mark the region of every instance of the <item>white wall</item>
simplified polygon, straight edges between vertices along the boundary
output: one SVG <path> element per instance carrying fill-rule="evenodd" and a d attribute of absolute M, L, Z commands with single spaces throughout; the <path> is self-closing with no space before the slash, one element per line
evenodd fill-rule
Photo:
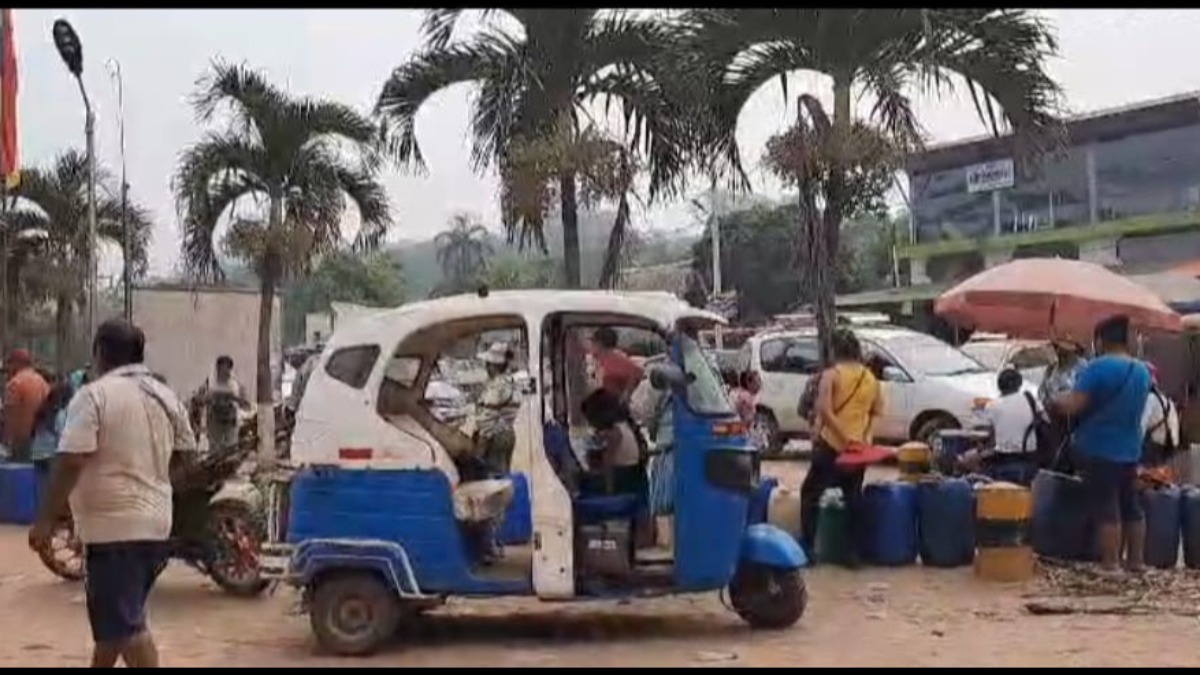
<path fill-rule="evenodd" d="M 164 375 L 173 389 L 182 396 L 189 396 L 210 376 L 217 358 L 228 354 L 235 362 L 235 374 L 252 395 L 256 390 L 257 339 L 259 304 L 259 293 L 224 289 L 155 289 L 134 289 L 133 304 L 134 322 L 146 333 L 146 362 L 151 369 Z M 280 300 L 276 297 L 271 330 L 273 371 L 279 371 L 281 356 Z"/>

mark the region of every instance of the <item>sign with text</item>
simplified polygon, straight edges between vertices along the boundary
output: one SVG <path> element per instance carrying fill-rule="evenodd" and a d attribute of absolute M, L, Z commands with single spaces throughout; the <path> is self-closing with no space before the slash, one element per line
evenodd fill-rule
<path fill-rule="evenodd" d="M 1012 159 L 1002 159 L 970 166 L 966 168 L 966 177 L 967 189 L 968 193 L 988 192 L 1013 186 L 1015 177 L 1014 163 Z"/>

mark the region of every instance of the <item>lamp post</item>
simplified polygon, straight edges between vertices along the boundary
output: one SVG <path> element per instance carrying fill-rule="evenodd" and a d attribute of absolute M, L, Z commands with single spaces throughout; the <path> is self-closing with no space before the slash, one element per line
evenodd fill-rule
<path fill-rule="evenodd" d="M 122 284 L 123 292 L 123 307 L 125 320 L 132 322 L 133 318 L 131 284 L 132 286 L 132 247 L 131 230 L 127 216 L 127 200 L 129 186 L 127 182 L 125 143 L 125 128 L 123 98 L 123 80 L 120 62 L 115 57 L 105 61 L 117 90 L 119 139 L 121 168 L 121 209 L 120 213 L 122 238 L 123 268 Z"/>
<path fill-rule="evenodd" d="M 82 45 L 77 34 L 69 22 L 64 19 L 57 19 L 52 26 L 52 37 L 56 48 L 69 71 L 76 79 L 85 108 L 85 134 L 86 144 L 88 197 L 87 208 L 88 230 L 87 271 L 87 309 L 85 314 L 87 321 L 87 334 L 90 340 L 95 330 L 97 283 L 97 232 L 96 209 L 96 176 L 94 134 L 95 120 L 93 110 L 82 79 L 83 65 Z"/>

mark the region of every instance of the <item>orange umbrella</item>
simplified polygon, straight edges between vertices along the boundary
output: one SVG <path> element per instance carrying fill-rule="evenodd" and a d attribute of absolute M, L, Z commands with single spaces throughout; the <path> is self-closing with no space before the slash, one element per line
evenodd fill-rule
<path fill-rule="evenodd" d="M 1145 330 L 1181 331 L 1181 317 L 1149 289 L 1096 264 L 1064 259 L 1030 258 L 1017 260 L 988 269 L 955 286 L 938 298 L 935 308 L 937 314 L 960 326 L 991 332 L 1004 333 L 1017 338 L 1044 339 L 1065 338 L 1084 344 L 1090 342 L 1095 325 L 1104 319 L 1117 315 L 1127 315 L 1135 327 Z"/>

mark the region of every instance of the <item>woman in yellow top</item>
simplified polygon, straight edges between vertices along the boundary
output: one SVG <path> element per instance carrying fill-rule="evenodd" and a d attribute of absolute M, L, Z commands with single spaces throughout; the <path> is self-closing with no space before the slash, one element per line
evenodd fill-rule
<path fill-rule="evenodd" d="M 826 490 L 836 487 L 841 489 L 847 511 L 850 540 L 855 548 L 860 540 L 862 488 L 866 467 L 841 467 L 836 464 L 836 457 L 852 443 L 872 444 L 875 421 L 881 413 L 883 404 L 879 382 L 863 361 L 861 346 L 855 335 L 847 329 L 838 329 L 831 338 L 833 364 L 821 373 L 817 396 L 812 459 L 801 490 L 801 509 L 803 544 L 810 555 L 814 552 L 820 498 Z M 856 552 L 852 550 L 852 566 L 857 563 Z"/>

